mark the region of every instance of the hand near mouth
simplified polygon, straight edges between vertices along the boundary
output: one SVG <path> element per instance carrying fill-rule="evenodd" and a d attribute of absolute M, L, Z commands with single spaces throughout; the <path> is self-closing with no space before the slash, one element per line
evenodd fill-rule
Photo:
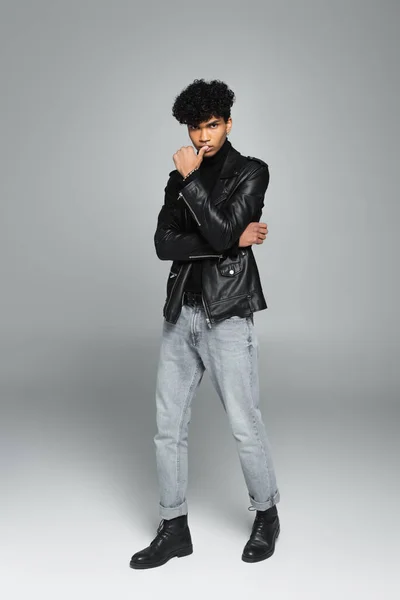
<path fill-rule="evenodd" d="M 184 146 L 177 150 L 177 151 L 173 156 L 173 160 L 176 168 L 183 177 L 186 177 L 189 173 L 195 169 L 199 168 L 204 156 L 205 152 L 210 148 L 208 145 L 203 145 L 199 151 L 196 155 L 193 146 Z"/>

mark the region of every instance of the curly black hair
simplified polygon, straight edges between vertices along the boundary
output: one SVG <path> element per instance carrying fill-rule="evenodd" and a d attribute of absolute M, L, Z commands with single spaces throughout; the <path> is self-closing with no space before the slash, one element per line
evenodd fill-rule
<path fill-rule="evenodd" d="M 217 79 L 207 82 L 203 79 L 195 79 L 192 83 L 185 88 L 175 99 L 172 109 L 172 115 L 177 119 L 179 123 L 197 126 L 201 123 L 208 120 L 214 116 L 224 118 L 226 123 L 231 113 L 231 107 L 235 100 L 235 95 L 233 91 L 228 88 L 227 84 Z"/>

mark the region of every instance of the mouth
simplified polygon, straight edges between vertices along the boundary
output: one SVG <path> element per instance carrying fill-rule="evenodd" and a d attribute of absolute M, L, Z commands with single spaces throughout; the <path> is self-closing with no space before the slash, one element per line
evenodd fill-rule
<path fill-rule="evenodd" d="M 202 145 L 204 146 L 200 146 L 203 147 L 207 146 L 209 148 L 205 151 L 207 152 L 213 148 L 213 147 L 207 144 Z"/>

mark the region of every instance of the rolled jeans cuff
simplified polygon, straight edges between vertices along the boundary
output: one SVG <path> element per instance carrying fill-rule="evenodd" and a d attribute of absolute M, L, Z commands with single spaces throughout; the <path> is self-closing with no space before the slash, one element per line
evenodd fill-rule
<path fill-rule="evenodd" d="M 276 504 L 280 501 L 280 493 L 278 489 L 267 501 L 263 502 L 259 502 L 255 501 L 251 495 L 249 493 L 250 502 L 252 506 L 258 510 L 262 510 L 260 511 L 266 510 Z"/>
<path fill-rule="evenodd" d="M 177 507 L 167 508 L 160 504 L 159 507 L 159 511 L 160 517 L 167 520 L 170 519 L 175 518 L 179 516 L 186 515 L 188 511 L 187 501 L 186 500 Z"/>

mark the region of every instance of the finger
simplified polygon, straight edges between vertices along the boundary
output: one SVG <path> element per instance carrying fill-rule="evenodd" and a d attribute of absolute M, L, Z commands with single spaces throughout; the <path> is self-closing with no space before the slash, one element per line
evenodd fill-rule
<path fill-rule="evenodd" d="M 202 146 L 199 151 L 198 156 L 200 156 L 202 158 L 204 154 L 209 148 L 209 146 Z"/>

